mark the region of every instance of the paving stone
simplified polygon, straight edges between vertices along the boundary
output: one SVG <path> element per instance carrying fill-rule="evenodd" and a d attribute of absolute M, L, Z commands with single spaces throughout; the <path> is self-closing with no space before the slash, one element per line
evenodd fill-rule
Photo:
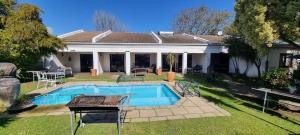
<path fill-rule="evenodd" d="M 203 111 L 198 107 L 184 107 L 184 108 L 188 113 L 192 113 L 196 114 L 203 113 Z"/>
<path fill-rule="evenodd" d="M 123 121 L 126 123 L 131 122 L 131 119 L 129 118 L 127 118 Z"/>
<path fill-rule="evenodd" d="M 171 120 L 180 119 L 184 119 L 186 118 L 182 115 L 176 115 L 172 116 L 167 116 L 167 119 Z"/>
<path fill-rule="evenodd" d="M 213 113 L 205 113 L 201 114 L 201 116 L 206 117 L 212 117 L 219 116 L 217 114 Z"/>
<path fill-rule="evenodd" d="M 155 108 L 151 107 L 140 107 L 137 109 L 146 110 L 153 110 Z"/>
<path fill-rule="evenodd" d="M 64 112 L 49 112 L 51 113 L 47 113 L 47 115 L 64 115 L 66 113 Z"/>
<path fill-rule="evenodd" d="M 126 116 L 126 118 L 137 118 L 141 116 L 138 114 L 140 114 L 139 110 L 128 110 Z"/>
<path fill-rule="evenodd" d="M 165 109 L 177 107 L 174 105 L 170 105 L 168 106 L 160 106 L 159 108 Z"/>
<path fill-rule="evenodd" d="M 39 116 L 44 116 L 48 114 L 46 113 L 23 113 L 16 115 L 19 117 L 26 117 Z"/>
<path fill-rule="evenodd" d="M 187 100 L 181 104 L 183 105 L 181 106 L 198 106 L 189 100 Z"/>
<path fill-rule="evenodd" d="M 174 115 L 185 114 L 189 113 L 182 107 L 177 107 L 179 108 L 171 108 L 171 112 L 172 111 Z"/>
<path fill-rule="evenodd" d="M 157 116 L 168 116 L 173 115 L 171 111 L 172 110 L 166 109 L 155 109 Z"/>
<path fill-rule="evenodd" d="M 167 120 L 167 117 L 152 117 L 148 119 L 151 121 L 156 121 Z"/>
<path fill-rule="evenodd" d="M 146 122 L 150 120 L 147 118 L 133 118 L 129 121 L 132 122 Z"/>
<path fill-rule="evenodd" d="M 214 108 L 210 106 L 206 106 L 204 107 L 198 107 L 202 110 L 204 110 L 202 111 L 206 113 L 211 112 L 216 112 L 218 111 Z"/>
<path fill-rule="evenodd" d="M 201 117 L 201 114 L 185 114 L 184 117 L 189 118 L 197 118 Z"/>
<path fill-rule="evenodd" d="M 153 110 L 140 110 L 140 117 L 155 117 L 156 115 L 155 111 Z"/>

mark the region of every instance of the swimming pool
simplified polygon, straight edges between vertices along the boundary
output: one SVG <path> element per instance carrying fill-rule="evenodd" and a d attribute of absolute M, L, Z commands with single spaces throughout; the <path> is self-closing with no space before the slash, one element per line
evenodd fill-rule
<path fill-rule="evenodd" d="M 107 86 L 91 84 L 86 85 L 78 85 L 63 87 L 53 91 L 47 94 L 43 95 L 37 97 L 32 100 L 34 104 L 41 105 L 46 105 L 65 104 L 69 102 L 75 96 L 83 94 L 88 95 L 121 95 L 126 94 L 130 95 L 129 106 L 157 106 L 172 105 L 176 104 L 180 97 L 175 94 L 169 87 L 164 84 L 154 84 L 132 85 L 115 85 Z"/>

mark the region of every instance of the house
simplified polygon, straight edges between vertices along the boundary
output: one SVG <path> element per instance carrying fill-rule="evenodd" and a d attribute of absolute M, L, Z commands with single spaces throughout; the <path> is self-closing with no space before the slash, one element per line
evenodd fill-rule
<path fill-rule="evenodd" d="M 229 58 L 226 54 L 228 49 L 224 45 L 216 42 L 210 42 L 209 40 L 196 36 L 185 34 L 176 34 L 172 32 L 163 32 L 153 33 L 155 32 L 143 33 L 117 32 L 108 31 L 102 32 L 88 32 L 81 30 L 80 30 L 57 36 L 60 38 L 66 43 L 67 47 L 64 49 L 59 51 L 56 55 L 52 55 L 46 62 L 47 68 L 62 66 L 72 67 L 73 72 L 89 72 L 92 68 L 97 70 L 97 74 L 100 74 L 104 72 L 125 72 L 127 75 L 131 74 L 131 69 L 135 67 L 152 67 L 155 69 L 161 68 L 163 70 L 167 71 L 169 68 L 166 61 L 166 55 L 170 52 L 176 54 L 176 60 L 174 68 L 175 72 L 180 72 L 184 74 L 191 68 L 197 65 L 202 67 L 202 72 L 207 73 L 212 62 L 215 66 L 215 70 L 219 70 L 225 72 L 229 72 Z"/>
<path fill-rule="evenodd" d="M 146 33 L 114 32 L 109 30 L 104 32 L 89 32 L 81 30 L 75 31 L 58 36 L 60 38 L 66 43 L 67 47 L 56 54 L 49 57 L 46 61 L 47 68 L 54 68 L 62 66 L 71 67 L 75 73 L 78 72 L 90 72 L 90 69 L 96 69 L 98 75 L 104 72 L 124 72 L 129 76 L 134 67 L 139 67 L 152 68 L 154 71 L 159 68 L 166 72 L 169 67 L 166 61 L 166 55 L 170 52 L 176 54 L 176 62 L 173 70 L 184 74 L 190 69 L 196 66 L 201 66 L 203 74 L 211 71 L 227 73 L 229 72 L 234 73 L 234 68 L 232 62 L 228 55 L 228 50 L 226 46 L 223 42 L 225 36 L 209 35 L 200 35 L 178 34 L 171 32 L 160 32 L 156 33 L 152 32 Z M 269 69 L 272 69 L 280 67 L 288 67 L 293 63 L 297 63 L 292 56 L 298 54 L 298 47 L 292 46 L 282 42 L 277 42 L 269 51 Z M 248 70 L 247 75 L 251 77 L 257 76 L 257 70 L 254 64 L 250 64 Z M 242 73 L 246 68 L 246 62 L 242 59 L 239 64 L 240 70 Z M 261 69 L 263 73 L 265 69 L 265 63 L 267 56 L 262 59 Z"/>
<path fill-rule="evenodd" d="M 292 71 L 299 68 L 298 67 L 300 58 L 300 45 L 297 43 L 295 43 L 299 45 L 292 45 L 287 43 L 280 40 L 273 42 L 273 44 L 271 48 L 269 48 L 267 56 L 261 58 L 261 64 L 262 64 L 260 68 L 261 69 L 261 73 L 265 72 L 266 68 L 267 67 L 269 71 L 270 70 L 278 68 L 290 69 L 288 70 Z M 255 65 L 250 63 L 248 66 L 248 70 L 245 74 L 249 77 L 256 77 L 258 76 L 257 71 L 257 69 Z M 241 73 L 245 72 L 247 68 L 247 63 L 245 60 L 241 59 L 238 65 Z M 234 65 L 230 59 L 229 70 L 230 74 L 235 72 Z M 268 64 L 268 65 L 265 64 L 269 63 Z"/>

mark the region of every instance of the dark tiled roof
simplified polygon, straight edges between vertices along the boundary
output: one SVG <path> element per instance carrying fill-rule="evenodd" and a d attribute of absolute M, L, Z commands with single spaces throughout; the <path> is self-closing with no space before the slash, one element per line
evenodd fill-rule
<path fill-rule="evenodd" d="M 225 41 L 223 41 L 225 38 L 225 36 L 210 35 L 198 35 L 198 37 L 202 38 L 209 41 L 211 43 L 222 43 Z"/>
<path fill-rule="evenodd" d="M 193 37 L 188 36 L 180 34 L 175 34 L 173 35 L 158 35 L 160 39 L 161 39 L 163 43 L 204 43 L 204 42 L 193 38 Z"/>
<path fill-rule="evenodd" d="M 98 42 L 103 43 L 157 43 L 157 42 L 154 37 L 153 37 L 151 33 L 138 33 L 120 32 L 114 32 L 99 40 Z"/>
<path fill-rule="evenodd" d="M 79 33 L 69 36 L 62 38 L 63 41 L 68 42 L 92 42 L 92 38 L 102 33 L 100 32 L 82 32 L 80 33 Z"/>

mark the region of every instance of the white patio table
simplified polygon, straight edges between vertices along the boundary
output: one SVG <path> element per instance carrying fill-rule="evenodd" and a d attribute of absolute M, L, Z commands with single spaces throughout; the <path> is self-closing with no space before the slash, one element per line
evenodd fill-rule
<path fill-rule="evenodd" d="M 49 83 L 54 84 L 55 87 L 57 85 L 55 84 L 59 81 L 57 80 L 59 73 L 57 72 L 45 72 L 43 73 L 47 78 L 48 82 L 51 82 Z"/>
<path fill-rule="evenodd" d="M 34 82 L 35 80 L 36 79 L 33 79 L 39 75 L 39 73 L 43 72 L 45 71 L 27 71 L 28 73 L 32 73 L 32 77 Z"/>

